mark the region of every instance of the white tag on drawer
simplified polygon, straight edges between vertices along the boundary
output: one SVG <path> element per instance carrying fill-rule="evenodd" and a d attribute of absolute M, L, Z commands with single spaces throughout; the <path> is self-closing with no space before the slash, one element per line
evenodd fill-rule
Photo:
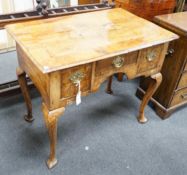
<path fill-rule="evenodd" d="M 78 91 L 76 97 L 76 105 L 78 106 L 81 102 L 81 92 L 80 88 L 81 88 L 80 82 L 79 80 L 77 84 L 78 88 Z"/>

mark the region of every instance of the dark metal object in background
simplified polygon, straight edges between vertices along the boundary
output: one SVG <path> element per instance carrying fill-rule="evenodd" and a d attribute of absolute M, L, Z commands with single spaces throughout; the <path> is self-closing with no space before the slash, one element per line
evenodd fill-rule
<path fill-rule="evenodd" d="M 38 1 L 38 5 L 36 8 L 37 10 L 32 11 L 28 11 L 16 13 L 12 13 L 8 14 L 0 15 L 0 29 L 3 29 L 5 25 L 7 25 L 13 23 L 21 22 L 31 20 L 41 19 L 41 18 L 45 17 L 49 18 L 50 17 L 54 17 L 68 15 L 82 13 L 96 11 L 109 9 L 114 7 L 114 2 L 110 4 L 109 5 L 108 1 L 105 1 L 101 3 L 84 5 L 68 7 L 64 7 L 48 9 L 47 7 L 47 3 L 43 1 L 39 0 L 36 1 Z"/>
<path fill-rule="evenodd" d="M 49 4 L 49 0 L 36 0 L 36 1 L 38 5 L 36 6 L 36 10 L 43 15 L 43 16 L 48 17 L 49 11 L 47 10 L 49 6 L 50 2 Z M 104 0 L 102 1 L 105 6 L 110 6 L 112 8 L 116 7 L 115 6 L 114 0 L 112 0 L 112 3 L 110 4 L 109 5 L 108 0 Z"/>
<path fill-rule="evenodd" d="M 44 16 L 48 17 L 46 16 L 48 16 L 48 11 L 47 10 L 49 6 L 49 1 L 43 0 L 36 0 L 36 1 L 38 5 L 36 6 L 36 10 Z"/>

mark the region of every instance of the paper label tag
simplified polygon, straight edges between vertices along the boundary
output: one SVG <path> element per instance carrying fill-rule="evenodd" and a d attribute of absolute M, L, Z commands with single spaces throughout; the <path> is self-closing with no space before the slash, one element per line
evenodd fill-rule
<path fill-rule="evenodd" d="M 78 91 L 76 97 L 76 105 L 78 106 L 81 102 L 81 92 L 80 87 L 81 89 L 80 84 L 80 80 L 77 84 L 78 88 Z"/>

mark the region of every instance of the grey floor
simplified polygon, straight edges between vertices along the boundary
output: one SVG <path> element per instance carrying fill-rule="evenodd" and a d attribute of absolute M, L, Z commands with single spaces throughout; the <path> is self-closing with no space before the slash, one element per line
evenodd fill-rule
<path fill-rule="evenodd" d="M 139 124 L 136 119 L 140 102 L 134 95 L 138 84 L 136 80 L 134 81 L 125 81 L 121 83 L 114 81 L 113 87 L 114 91 L 114 95 L 112 96 L 104 93 L 106 83 L 101 86 L 100 91 L 82 99 L 82 104 L 78 107 L 74 105 L 68 106 L 65 113 L 60 119 L 58 129 L 58 141 L 57 152 L 58 164 L 53 170 L 48 170 L 45 164 L 49 149 L 49 145 L 47 131 L 44 125 L 41 109 L 41 99 L 38 93 L 32 89 L 33 112 L 36 120 L 31 124 L 27 123 L 23 120 L 23 116 L 26 110 L 21 94 L 5 98 L 0 98 L 0 175 L 95 175 L 187 175 L 187 108 L 182 108 L 173 114 L 171 118 L 163 121 L 159 118 L 149 106 L 146 109 L 145 113 L 149 120 L 147 124 L 143 125 Z"/>

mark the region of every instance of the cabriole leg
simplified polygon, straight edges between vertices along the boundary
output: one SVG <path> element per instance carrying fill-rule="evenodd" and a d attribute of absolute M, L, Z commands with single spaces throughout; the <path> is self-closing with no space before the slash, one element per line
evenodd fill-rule
<path fill-rule="evenodd" d="M 157 74 L 151 76 L 151 81 L 147 90 L 145 94 L 141 103 L 139 112 L 138 121 L 141 123 L 145 123 L 147 122 L 147 118 L 144 116 L 144 112 L 145 108 L 152 96 L 159 86 L 161 84 L 162 80 L 162 75 L 161 73 L 157 73 Z"/>
<path fill-rule="evenodd" d="M 44 103 L 42 103 L 42 110 L 44 115 L 44 119 L 46 124 L 46 126 L 48 130 L 50 145 L 50 153 L 49 157 L 47 161 L 47 165 L 49 169 L 53 168 L 57 163 L 56 154 L 57 135 L 57 126 L 58 118 L 64 113 L 65 109 L 66 108 L 61 108 L 51 111 L 50 112 Z"/>
<path fill-rule="evenodd" d="M 123 75 L 125 74 L 121 73 L 118 73 L 117 77 L 118 81 L 122 82 L 123 80 Z"/>
<path fill-rule="evenodd" d="M 112 80 L 113 76 L 110 76 L 108 80 L 107 89 L 106 88 L 106 93 L 111 94 L 113 94 L 112 87 Z"/>
<path fill-rule="evenodd" d="M 32 105 L 30 96 L 27 83 L 26 78 L 26 74 L 19 66 L 16 70 L 17 75 L 19 84 L 24 98 L 26 105 L 27 109 L 27 113 L 24 118 L 26 118 L 24 119 L 28 122 L 32 122 L 34 119 L 32 115 Z"/>

